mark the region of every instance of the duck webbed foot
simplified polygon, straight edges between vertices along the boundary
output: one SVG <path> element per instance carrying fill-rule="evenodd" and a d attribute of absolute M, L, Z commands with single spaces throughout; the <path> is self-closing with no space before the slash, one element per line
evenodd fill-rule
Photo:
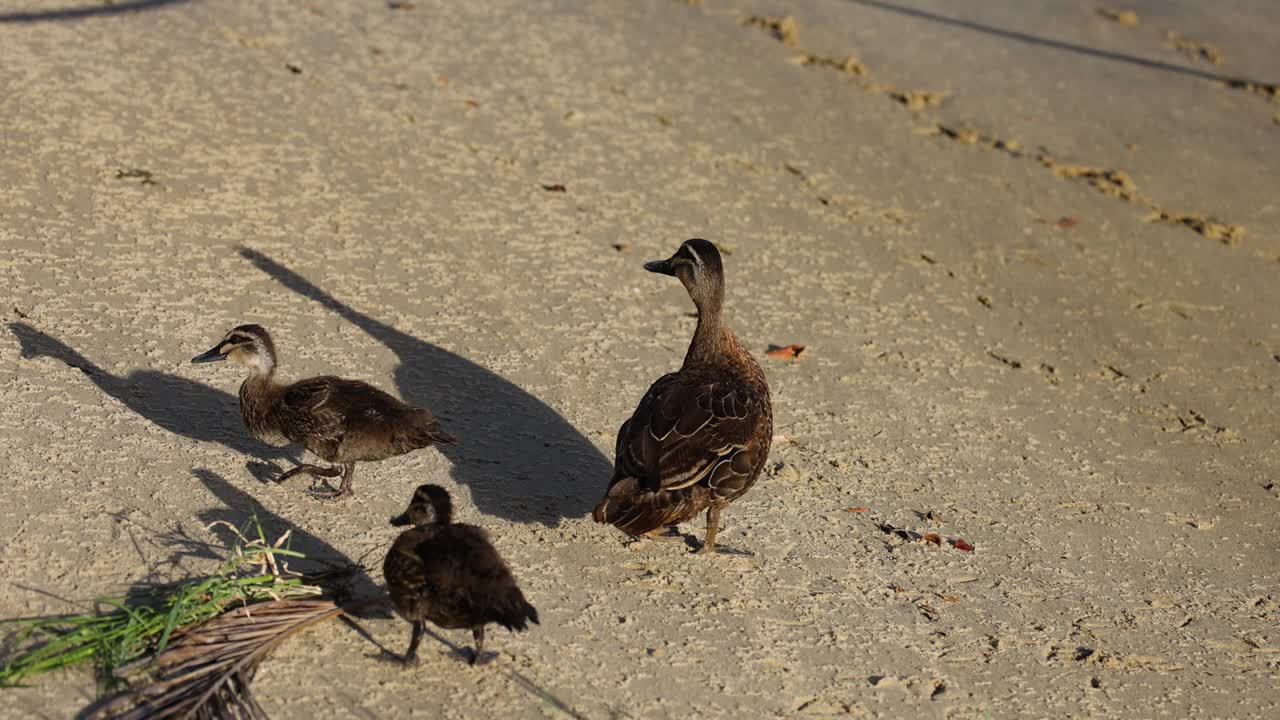
<path fill-rule="evenodd" d="M 678 526 L 674 525 L 668 525 L 643 533 L 642 537 L 653 540 L 684 540 L 684 534 L 680 532 Z"/>
<path fill-rule="evenodd" d="M 339 467 L 327 468 L 325 472 L 319 475 L 324 488 L 311 491 L 314 497 L 322 499 L 331 500 L 353 495 L 352 484 L 352 478 L 354 471 L 354 463 L 349 463 Z M 340 487 L 336 489 L 322 478 L 338 476 L 342 476 Z"/>

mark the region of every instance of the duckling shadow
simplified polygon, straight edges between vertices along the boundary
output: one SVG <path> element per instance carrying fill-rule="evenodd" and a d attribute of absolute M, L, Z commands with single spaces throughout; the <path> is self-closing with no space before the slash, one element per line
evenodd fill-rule
<path fill-rule="evenodd" d="M 368 631 L 353 620 L 348 620 L 347 624 L 358 634 L 377 648 L 379 652 L 369 657 L 380 662 L 403 664 L 405 655 L 391 650 L 376 639 Z M 470 649 L 458 645 L 436 632 L 429 626 L 423 626 L 424 635 L 438 642 L 448 650 L 442 654 L 454 660 L 470 663 L 472 655 Z M 498 656 L 496 652 L 486 652 L 481 655 L 476 664 L 481 665 Z"/>
<path fill-rule="evenodd" d="M 8 326 L 18 340 L 23 358 L 51 357 L 84 373 L 101 391 L 117 400 L 134 412 L 169 432 L 201 442 L 214 442 L 240 453 L 261 458 L 297 460 L 296 452 L 288 448 L 274 447 L 253 439 L 240 425 L 237 396 L 175 375 L 147 370 L 136 370 L 123 377 L 108 372 L 71 347 L 29 324 L 16 322 Z"/>
<path fill-rule="evenodd" d="M 586 720 L 578 713 L 566 702 L 528 677 L 513 668 L 506 668 L 514 682 L 524 690 L 567 716 L 576 720 Z M 395 652 L 376 640 L 370 633 L 357 622 L 344 616 L 341 620 L 378 649 L 377 653 L 367 657 L 383 663 L 403 665 L 404 654 Z M 443 654 L 451 659 L 470 664 L 472 654 L 470 649 L 458 645 L 436 632 L 428 625 L 423 628 L 424 634 L 438 642 L 448 650 Z M 475 665 L 482 668 L 498 657 L 498 652 L 486 651 L 477 658 Z M 406 666 L 406 670 L 415 671 L 423 664 L 420 660 L 416 665 Z"/>
<path fill-rule="evenodd" d="M 473 502 L 481 512 L 516 522 L 536 522 L 553 527 L 561 518 L 580 517 L 588 513 L 613 468 L 595 445 L 544 402 L 500 376 L 467 359 L 401 331 L 347 305 L 293 271 L 260 252 L 243 246 L 239 254 L 289 289 L 321 305 L 349 321 L 394 352 L 400 361 L 394 372 L 398 390 L 405 401 L 428 408 L 441 418 L 446 429 L 460 439 L 458 445 L 438 447 L 452 463 L 452 478 L 469 489 Z"/>
<path fill-rule="evenodd" d="M 336 601 L 349 614 L 362 618 L 390 618 L 382 590 L 369 575 L 362 558 L 353 560 L 322 539 L 266 508 L 254 498 L 236 487 L 218 474 L 203 468 L 197 468 L 191 472 L 222 505 L 201 510 L 197 516 L 203 524 L 216 526 L 212 529 L 223 543 L 230 545 L 238 540 L 234 528 L 242 528 L 256 521 L 269 542 L 290 531 L 289 547 L 306 556 L 305 560 L 289 562 L 291 569 L 309 576 L 322 578 L 322 584 L 334 592 Z"/>

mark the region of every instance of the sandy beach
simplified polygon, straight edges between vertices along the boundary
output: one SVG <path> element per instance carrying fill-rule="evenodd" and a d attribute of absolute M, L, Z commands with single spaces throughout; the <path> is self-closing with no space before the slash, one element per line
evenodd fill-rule
<path fill-rule="evenodd" d="M 0 450 L 7 473 L 0 509 L 0 618 L 85 611 L 96 598 L 211 572 L 227 533 L 209 524 L 258 518 L 313 559 L 364 564 L 351 592 L 382 596 L 381 560 L 398 532 L 388 524 L 422 482 L 451 490 L 460 520 L 486 528 L 542 618 L 521 635 L 490 628 L 491 661 L 472 668 L 449 646 L 428 637 L 417 669 L 386 661 L 408 643 L 408 624 L 375 608 L 357 619 L 365 634 L 333 621 L 290 639 L 260 669 L 253 689 L 271 718 L 767 718 L 1276 717 L 1280 712 L 1280 100 L 1280 3 L 1143 0 L 1110 7 L 1083 0 L 556 1 L 18 0 L 0 6 Z M 692 236 L 713 240 L 725 251 L 727 322 L 762 364 L 772 387 L 776 437 L 764 477 L 722 516 L 724 554 L 696 557 L 680 542 L 634 542 L 589 518 L 611 475 L 615 432 L 652 381 L 679 366 L 695 322 L 680 283 L 641 269 Z M 236 367 L 189 363 L 238 323 L 269 327 L 289 379 L 329 373 L 364 380 L 435 412 L 460 444 L 359 466 L 354 498 L 329 504 L 307 496 L 307 481 L 269 482 L 303 454 L 253 441 L 238 418 Z M 0 718 L 72 718 L 97 697 L 89 670 L 53 674 L 0 693 Z M 806 346 L 793 361 L 765 354 L 788 343 Z M 465 647 L 469 632 L 438 633 Z"/>

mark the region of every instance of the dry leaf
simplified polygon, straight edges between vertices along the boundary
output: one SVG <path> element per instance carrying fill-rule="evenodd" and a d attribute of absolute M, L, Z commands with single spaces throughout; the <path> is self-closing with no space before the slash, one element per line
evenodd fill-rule
<path fill-rule="evenodd" d="M 864 513 L 869 511 L 869 507 L 852 507 L 850 508 L 846 508 L 845 512 L 858 513 Z"/>
<path fill-rule="evenodd" d="M 958 550 L 965 552 L 972 552 L 974 547 L 962 538 L 956 538 L 953 543 L 954 547 Z"/>
<path fill-rule="evenodd" d="M 922 539 L 922 534 L 911 530 L 896 527 L 888 523 L 881 523 L 878 527 L 884 532 L 895 536 L 906 541 L 914 541 Z"/>
<path fill-rule="evenodd" d="M 630 243 L 621 242 L 613 243 L 612 246 L 616 251 L 621 252 L 627 252 L 631 247 Z"/>
<path fill-rule="evenodd" d="M 542 184 L 541 188 L 548 192 L 557 192 L 562 193 L 567 192 L 566 185 L 557 183 L 555 184 Z"/>
<path fill-rule="evenodd" d="M 469 99 L 464 101 L 466 105 L 472 108 L 477 108 L 481 105 L 477 100 Z"/>
<path fill-rule="evenodd" d="M 901 103 L 911 110 L 922 110 L 929 107 L 935 107 L 941 104 L 948 93 L 925 91 L 910 90 L 906 91 L 893 91 L 889 92 L 890 97 Z"/>
<path fill-rule="evenodd" d="M 794 18 L 790 16 L 779 17 L 761 16 L 751 16 L 743 23 L 750 26 L 756 27 L 767 32 L 775 39 L 789 46 L 797 45 L 798 24 Z"/>
<path fill-rule="evenodd" d="M 930 531 L 924 534 L 923 538 L 927 543 L 940 546 L 942 542 L 942 538 L 938 533 Z"/>
<path fill-rule="evenodd" d="M 941 599 L 946 602 L 955 603 L 960 601 L 960 598 L 954 596 L 948 595 L 940 595 Z"/>
<path fill-rule="evenodd" d="M 799 359 L 800 355 L 805 351 L 805 346 L 794 344 L 783 346 L 770 346 L 766 353 L 768 357 L 792 360 Z"/>
<path fill-rule="evenodd" d="M 925 518 L 936 525 L 941 525 L 943 522 L 942 516 L 935 510 L 930 510 L 926 513 Z"/>
<path fill-rule="evenodd" d="M 1079 224 L 1079 220 L 1077 218 L 1064 216 L 1057 221 L 1056 226 L 1061 229 L 1069 229 L 1074 227 Z"/>
<path fill-rule="evenodd" d="M 1133 26 L 1138 24 L 1140 20 L 1136 12 L 1129 10 L 1117 10 L 1105 7 L 1098 7 L 1096 11 L 1099 16 L 1120 24 L 1129 26 Z"/>
<path fill-rule="evenodd" d="M 404 10 L 406 11 L 415 9 L 415 4 L 404 0 L 392 0 L 387 3 L 388 8 L 394 10 Z"/>

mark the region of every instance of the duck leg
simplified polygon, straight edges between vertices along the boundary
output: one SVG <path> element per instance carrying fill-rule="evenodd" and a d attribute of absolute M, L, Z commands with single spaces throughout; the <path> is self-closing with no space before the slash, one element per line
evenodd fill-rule
<path fill-rule="evenodd" d="M 403 663 L 407 665 L 416 664 L 417 660 L 417 650 L 423 634 L 423 625 L 422 621 L 414 621 L 412 624 L 412 631 L 410 644 L 403 659 Z"/>
<path fill-rule="evenodd" d="M 475 648 L 469 664 L 475 665 L 482 654 L 485 636 L 485 627 L 482 625 L 472 629 Z"/>
<path fill-rule="evenodd" d="M 719 524 L 720 506 L 713 506 L 708 509 L 707 518 L 707 527 L 705 539 L 702 547 L 697 550 L 695 554 L 701 554 L 714 552 L 716 547 L 716 536 Z"/>
<path fill-rule="evenodd" d="M 342 469 L 342 480 L 337 497 L 353 495 L 352 484 L 352 480 L 354 472 L 355 463 L 346 463 Z"/>
<path fill-rule="evenodd" d="M 316 495 L 319 497 L 331 500 L 353 495 L 352 484 L 355 463 L 345 463 L 339 468 L 337 467 L 331 468 L 332 474 L 325 477 L 330 477 L 341 474 L 342 478 L 340 486 L 336 491 L 327 483 L 325 483 L 328 488 L 328 493 Z"/>

